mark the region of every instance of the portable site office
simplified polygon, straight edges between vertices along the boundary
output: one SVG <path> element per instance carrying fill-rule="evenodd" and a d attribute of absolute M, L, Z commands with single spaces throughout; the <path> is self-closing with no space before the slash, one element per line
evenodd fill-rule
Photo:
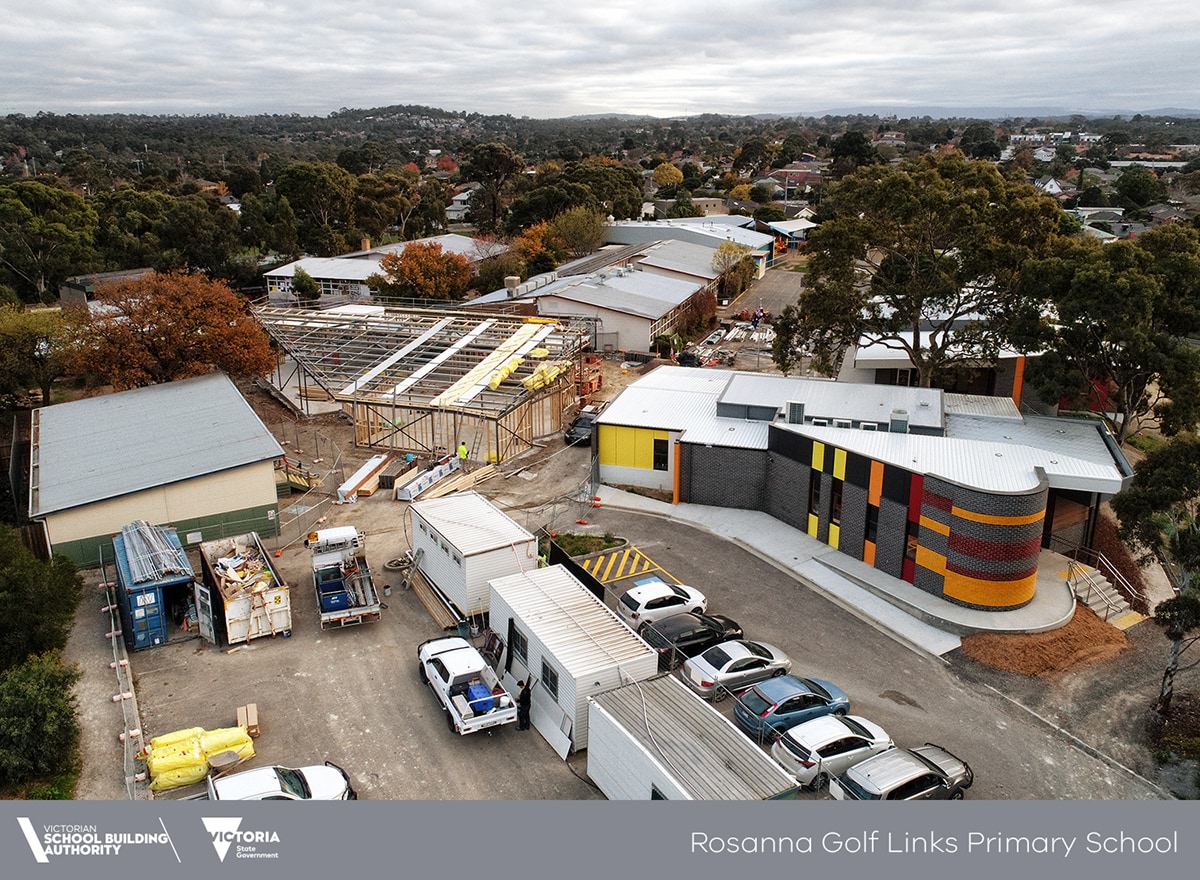
<path fill-rule="evenodd" d="M 516 681 L 533 679 L 531 722 L 562 757 L 588 747 L 588 701 L 591 696 L 632 682 L 646 680 L 658 674 L 658 655 L 562 565 L 556 565 L 492 580 L 490 626 L 506 642 L 503 682 L 510 692 L 516 693 Z"/>
<path fill-rule="evenodd" d="M 421 552 L 420 571 L 465 618 L 481 617 L 489 611 L 489 580 L 538 568 L 537 538 L 476 492 L 464 492 L 411 504 L 413 553 Z"/>

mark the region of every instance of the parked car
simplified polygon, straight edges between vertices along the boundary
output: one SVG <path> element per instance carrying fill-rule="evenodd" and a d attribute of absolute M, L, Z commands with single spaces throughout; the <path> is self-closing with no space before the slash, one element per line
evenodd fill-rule
<path fill-rule="evenodd" d="M 741 627 L 731 619 L 720 615 L 709 615 L 698 612 L 688 612 L 674 615 L 652 623 L 643 623 L 638 630 L 638 634 L 659 653 L 659 668 L 664 671 L 673 669 L 682 663 L 686 658 L 695 656 L 713 646 L 732 639 L 740 639 L 744 634 Z"/>
<path fill-rule="evenodd" d="M 736 640 L 719 644 L 683 662 L 683 682 L 703 698 L 720 701 L 731 691 L 738 691 L 769 678 L 790 672 L 791 661 L 780 649 L 768 644 L 743 640 Z"/>
<path fill-rule="evenodd" d="M 253 769 L 220 777 L 209 777 L 207 793 L 194 796 L 188 800 L 353 800 L 358 798 L 345 771 L 330 761 L 324 764 L 297 768 L 275 766 Z"/>
<path fill-rule="evenodd" d="M 648 622 L 655 622 L 675 614 L 696 611 L 704 612 L 707 607 L 707 599 L 699 590 L 685 585 L 668 584 L 659 578 L 637 584 L 624 594 L 616 604 L 618 614 L 632 629 Z"/>
<path fill-rule="evenodd" d="M 829 714 L 848 714 L 850 707 L 849 697 L 835 685 L 824 680 L 785 675 L 762 682 L 743 693 L 734 709 L 734 719 L 742 729 L 757 739 L 770 738 L 795 725 Z"/>
<path fill-rule="evenodd" d="M 583 407 L 563 435 L 566 445 L 590 444 L 595 427 L 595 423 L 603 408 L 598 405 Z"/>
<path fill-rule="evenodd" d="M 961 800 L 965 792 L 973 783 L 973 772 L 967 763 L 940 746 L 926 742 L 924 746 L 911 749 L 893 749 L 856 764 L 830 781 L 830 793 L 838 800 L 934 800 L 938 799 Z"/>
<path fill-rule="evenodd" d="M 833 778 L 856 764 L 894 747 L 892 740 L 881 727 L 859 716 L 827 715 L 789 728 L 772 746 L 772 757 L 801 784 L 813 790 L 820 790 Z"/>

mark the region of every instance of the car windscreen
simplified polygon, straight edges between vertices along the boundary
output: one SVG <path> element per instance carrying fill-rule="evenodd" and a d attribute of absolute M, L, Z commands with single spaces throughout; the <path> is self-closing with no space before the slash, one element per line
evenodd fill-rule
<path fill-rule="evenodd" d="M 703 653 L 702 658 L 716 669 L 721 670 L 729 663 L 731 659 L 729 655 L 719 647 L 714 647 Z"/>
<path fill-rule="evenodd" d="M 757 657 L 765 659 L 772 659 L 772 654 L 759 644 L 751 642 L 743 642 L 743 644 L 750 653 Z"/>
<path fill-rule="evenodd" d="M 842 716 L 836 716 L 841 723 L 853 733 L 865 739 L 871 740 L 875 737 L 864 727 L 855 720 Z"/>
<path fill-rule="evenodd" d="M 758 692 L 757 688 L 751 688 L 739 698 L 743 707 L 756 716 L 760 716 L 775 704 L 767 700 Z"/>
<path fill-rule="evenodd" d="M 621 603 L 627 608 L 632 611 L 637 611 L 640 609 L 640 605 L 636 597 L 635 597 L 630 593 L 626 593 L 621 598 Z"/>
<path fill-rule="evenodd" d="M 811 757 L 811 753 L 808 748 L 798 743 L 790 736 L 785 736 L 780 740 L 785 748 L 803 761 L 808 761 Z"/>
<path fill-rule="evenodd" d="M 862 786 L 849 772 L 837 778 L 838 782 L 847 793 L 852 797 L 861 800 L 874 800 L 881 799 L 881 795 L 871 791 Z"/>
<path fill-rule="evenodd" d="M 690 594 L 679 586 L 671 585 L 671 589 L 675 595 L 686 599 L 690 599 Z"/>
<path fill-rule="evenodd" d="M 800 679 L 809 688 L 811 692 L 827 700 L 831 699 L 831 695 L 823 688 L 815 682 L 810 679 Z"/>
<path fill-rule="evenodd" d="M 312 796 L 302 775 L 296 771 L 286 768 L 279 767 L 275 768 L 282 790 L 300 799 L 308 799 Z"/>

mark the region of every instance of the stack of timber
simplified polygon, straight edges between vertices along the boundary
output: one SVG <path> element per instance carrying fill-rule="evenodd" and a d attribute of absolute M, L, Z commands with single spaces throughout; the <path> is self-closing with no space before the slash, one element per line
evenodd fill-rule
<path fill-rule="evenodd" d="M 492 465 L 487 465 L 466 473 L 461 473 L 445 479 L 421 493 L 418 497 L 423 500 L 438 498 L 459 491 L 469 490 L 486 481 L 496 474 L 496 468 Z"/>

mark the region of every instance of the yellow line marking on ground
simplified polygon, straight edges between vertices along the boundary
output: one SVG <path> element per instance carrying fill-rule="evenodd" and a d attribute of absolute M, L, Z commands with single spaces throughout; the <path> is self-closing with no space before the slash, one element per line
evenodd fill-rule
<path fill-rule="evenodd" d="M 607 582 L 609 579 L 609 574 L 615 563 L 618 555 L 614 553 L 609 556 L 608 566 L 605 569 L 604 574 L 599 578 L 603 582 Z"/>
<path fill-rule="evenodd" d="M 621 555 L 620 563 L 618 567 L 617 572 L 614 579 L 621 579 L 626 566 L 630 559 L 632 550 L 627 548 Z M 631 569 L 630 574 L 633 573 Z"/>

